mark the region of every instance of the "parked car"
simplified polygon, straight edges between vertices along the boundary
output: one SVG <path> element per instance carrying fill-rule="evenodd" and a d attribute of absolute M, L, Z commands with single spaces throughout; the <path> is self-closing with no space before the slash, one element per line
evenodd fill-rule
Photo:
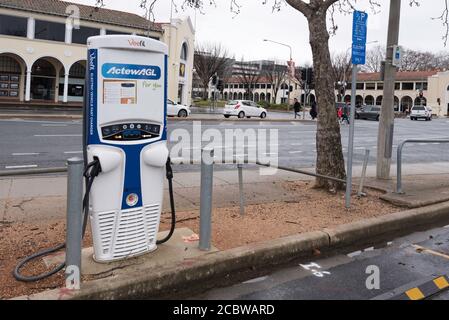
<path fill-rule="evenodd" d="M 226 103 L 224 109 L 223 114 L 226 119 L 232 116 L 236 116 L 239 118 L 244 118 L 259 117 L 263 119 L 267 117 L 267 110 L 260 106 L 256 103 L 252 101 L 244 100 L 231 100 Z"/>
<path fill-rule="evenodd" d="M 180 117 L 183 118 L 188 117 L 191 113 L 190 107 L 189 107 L 185 105 L 178 104 L 174 102 L 169 99 L 167 99 L 167 115 L 170 116 Z"/>
<path fill-rule="evenodd" d="M 360 119 L 373 120 L 379 121 L 380 116 L 381 108 L 380 106 L 368 105 L 364 106 L 360 107 L 362 108 L 356 110 L 356 119 Z"/>
<path fill-rule="evenodd" d="M 411 120 L 425 119 L 427 121 L 431 121 L 432 119 L 432 111 L 430 107 L 424 106 L 413 106 L 411 110 L 410 117 Z"/>

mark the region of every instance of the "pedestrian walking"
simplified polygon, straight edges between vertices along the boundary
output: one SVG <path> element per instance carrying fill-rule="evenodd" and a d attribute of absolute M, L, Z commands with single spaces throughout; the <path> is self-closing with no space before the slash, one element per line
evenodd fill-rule
<path fill-rule="evenodd" d="M 350 124 L 350 120 L 349 116 L 350 112 L 350 108 L 351 108 L 349 104 L 347 104 L 344 108 L 342 117 L 342 121 L 347 123 L 348 125 Z"/>
<path fill-rule="evenodd" d="M 312 117 L 312 120 L 315 120 L 316 119 L 318 114 L 317 111 L 317 105 L 315 101 L 312 104 L 310 112 L 310 116 Z"/>
<path fill-rule="evenodd" d="M 294 106 L 295 120 L 298 116 L 299 118 L 301 117 L 299 113 L 301 109 L 301 105 L 296 97 L 294 100 Z"/>
<path fill-rule="evenodd" d="M 337 111 L 337 115 L 339 123 L 341 124 L 342 122 L 343 112 L 343 108 L 340 106 Z"/>

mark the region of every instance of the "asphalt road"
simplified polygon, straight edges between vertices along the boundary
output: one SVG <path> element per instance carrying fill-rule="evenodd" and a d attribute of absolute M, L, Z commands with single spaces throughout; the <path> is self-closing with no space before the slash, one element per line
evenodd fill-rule
<path fill-rule="evenodd" d="M 449 226 L 443 228 L 417 233 L 382 244 L 380 248 L 360 248 L 356 251 L 320 259 L 298 263 L 293 266 L 285 267 L 260 277 L 227 287 L 219 288 L 191 297 L 193 299 L 206 300 L 211 299 L 252 300 L 340 300 L 397 299 L 400 294 L 414 287 L 422 288 L 424 284 L 439 276 L 449 275 Z M 434 300 L 449 300 L 449 290 L 428 298 Z M 367 288 L 367 278 L 377 273 L 378 279 L 370 278 L 368 284 L 375 285 L 378 280 L 378 287 Z"/>
<path fill-rule="evenodd" d="M 40 120 L 4 119 L 0 122 L 0 170 L 9 170 L 25 168 L 47 168 L 64 166 L 67 158 L 78 155 L 82 156 L 82 125 L 80 120 Z M 264 133 L 258 129 L 277 130 L 278 139 L 274 139 L 267 142 L 271 147 L 264 150 L 265 156 L 273 157 L 279 155 L 279 164 L 296 168 L 311 167 L 315 165 L 316 154 L 315 145 L 316 127 L 315 123 L 283 122 L 272 122 L 268 121 L 201 121 L 201 131 L 211 133 L 210 128 L 220 133 L 224 138 L 226 130 L 245 129 L 255 129 L 255 133 Z M 445 119 L 436 119 L 431 122 L 397 119 L 395 124 L 394 155 L 398 144 L 405 139 L 412 138 L 448 138 L 449 121 Z M 376 157 L 378 122 L 360 120 L 356 121 L 355 139 L 355 164 L 362 164 L 365 147 L 371 150 L 370 164 L 374 165 Z M 449 160 L 449 144 L 415 144 L 407 146 L 405 150 L 404 163 L 420 163 L 441 162 Z M 190 121 L 169 121 L 168 127 L 169 139 L 169 147 L 178 146 L 176 134 L 192 133 L 194 124 Z M 247 140 L 244 151 L 233 148 L 217 148 L 217 153 L 222 152 L 223 158 L 227 151 L 236 154 L 247 154 L 253 151 L 257 144 Z M 172 158 L 187 157 L 186 150 L 190 150 L 190 157 L 200 148 L 192 142 L 195 138 L 190 138 L 190 142 L 185 139 L 182 146 L 183 153 L 172 154 Z M 349 126 L 342 125 L 342 140 L 345 152 L 348 141 Z M 175 170 L 197 171 L 199 167 L 188 165 L 176 165 Z M 229 146 L 223 139 L 214 142 L 218 147 Z M 209 138 L 202 145 L 208 144 Z"/>

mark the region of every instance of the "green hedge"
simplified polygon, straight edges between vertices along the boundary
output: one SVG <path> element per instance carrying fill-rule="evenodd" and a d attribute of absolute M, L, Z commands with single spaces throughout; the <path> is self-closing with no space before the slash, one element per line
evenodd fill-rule
<path fill-rule="evenodd" d="M 193 106 L 198 107 L 202 107 L 206 108 L 211 106 L 213 105 L 213 101 L 209 100 L 194 100 L 193 102 Z M 217 107 L 224 107 L 224 106 L 226 103 L 226 101 L 220 100 L 216 102 Z"/>

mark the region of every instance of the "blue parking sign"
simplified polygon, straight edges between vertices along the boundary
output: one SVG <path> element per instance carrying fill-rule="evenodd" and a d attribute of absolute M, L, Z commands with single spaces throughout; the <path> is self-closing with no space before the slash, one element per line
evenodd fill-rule
<path fill-rule="evenodd" d="M 367 29 L 368 14 L 364 12 L 358 11 L 354 11 L 353 16 L 353 22 L 352 45 L 352 64 L 365 64 L 366 49 Z"/>

